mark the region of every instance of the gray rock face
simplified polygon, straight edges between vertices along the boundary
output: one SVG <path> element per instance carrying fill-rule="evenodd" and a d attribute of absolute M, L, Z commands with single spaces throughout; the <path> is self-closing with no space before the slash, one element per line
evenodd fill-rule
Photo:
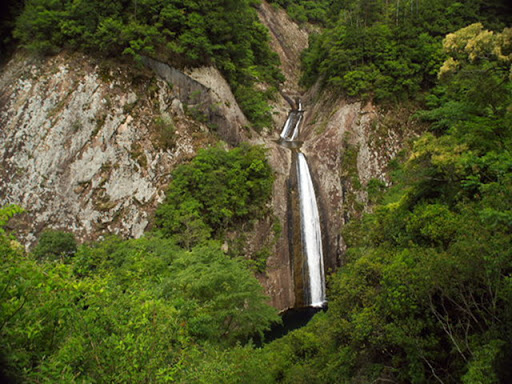
<path fill-rule="evenodd" d="M 190 109 L 206 120 L 224 140 L 233 145 L 237 145 L 242 141 L 246 140 L 245 134 L 241 131 L 241 127 L 248 127 L 249 123 L 237 103 L 228 84 L 217 69 L 210 67 L 197 68 L 183 72 L 150 58 L 144 57 L 143 63 L 150 68 L 161 78 L 172 84 L 173 91 L 178 99 Z"/>
<path fill-rule="evenodd" d="M 47 226 L 73 230 L 81 240 L 96 238 L 100 233 L 114 233 L 130 237 L 140 237 L 148 224 L 154 208 L 163 197 L 171 169 L 178 163 L 194 155 L 197 146 L 192 137 L 200 138 L 206 128 L 186 119 L 181 104 L 168 83 L 148 74 L 142 85 L 136 85 L 129 77 L 129 73 L 118 68 L 101 68 L 86 57 L 62 55 L 42 61 L 17 55 L 0 74 L 0 205 L 15 203 L 29 210 L 25 219 L 34 230 L 21 234 L 29 245 L 34 239 L 34 234 Z M 172 130 L 172 142 L 160 143 L 165 129 Z"/>
<path fill-rule="evenodd" d="M 301 74 L 300 67 L 300 57 L 302 52 L 308 45 L 308 33 L 302 29 L 289 17 L 284 9 L 276 7 L 264 1 L 259 6 L 259 17 L 262 23 L 266 25 L 270 33 L 271 42 L 271 47 L 280 57 L 282 70 L 285 75 L 286 79 L 284 86 L 284 92 L 290 95 L 295 95 L 301 92 L 298 85 Z"/>
<path fill-rule="evenodd" d="M 330 94 L 315 95 L 313 90 L 306 102 L 306 119 L 300 139 L 304 141 L 302 151 L 307 155 L 316 184 L 323 225 L 324 251 L 326 268 L 334 270 L 343 262 L 343 257 L 346 247 L 341 234 L 343 225 L 349 221 L 354 214 L 371 211 L 367 188 L 370 179 L 378 179 L 386 185 L 390 183 L 388 164 L 412 137 L 417 136 L 418 128 L 406 119 L 402 121 L 390 121 L 389 116 L 381 113 L 370 103 L 364 104 L 360 101 L 348 102 L 342 98 L 333 98 Z M 309 100 L 316 100 L 315 104 Z"/>

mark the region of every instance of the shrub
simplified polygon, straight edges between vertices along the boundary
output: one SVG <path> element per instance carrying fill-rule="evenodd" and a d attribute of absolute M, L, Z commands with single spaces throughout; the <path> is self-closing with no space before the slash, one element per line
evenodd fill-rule
<path fill-rule="evenodd" d="M 34 248 L 33 253 L 39 260 L 62 260 L 74 256 L 77 250 L 77 245 L 74 234 L 64 231 L 48 230 L 43 232 L 40 236 L 37 244 Z"/>

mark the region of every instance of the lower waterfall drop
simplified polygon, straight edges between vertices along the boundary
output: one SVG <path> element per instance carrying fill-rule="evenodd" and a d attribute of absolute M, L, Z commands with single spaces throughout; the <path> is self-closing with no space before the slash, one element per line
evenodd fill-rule
<path fill-rule="evenodd" d="M 298 153 L 297 169 L 301 218 L 301 225 L 303 249 L 307 262 L 307 271 L 309 283 L 309 300 L 308 304 L 313 307 L 321 307 L 326 303 L 324 270 L 322 244 L 322 239 L 319 214 L 314 187 L 306 158 L 303 153 Z"/>

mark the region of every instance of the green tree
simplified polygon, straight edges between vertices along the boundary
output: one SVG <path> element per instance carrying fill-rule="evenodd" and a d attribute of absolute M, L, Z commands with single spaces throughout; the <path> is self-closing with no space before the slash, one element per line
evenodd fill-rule
<path fill-rule="evenodd" d="M 68 232 L 52 230 L 46 230 L 41 233 L 37 244 L 34 248 L 33 253 L 40 260 L 64 260 L 72 256 L 76 253 L 77 247 L 76 239 L 72 233 Z"/>
<path fill-rule="evenodd" d="M 214 341 L 221 341 L 231 345 L 261 333 L 270 327 L 271 322 L 279 321 L 275 309 L 267 305 L 267 297 L 263 294 L 261 286 L 241 261 L 232 259 L 221 251 L 219 245 L 211 245 L 194 248 L 191 252 L 181 254 L 173 263 L 169 279 L 164 282 L 163 297 L 180 292 L 180 301 L 183 300 L 182 307 L 186 314 L 186 320 L 191 334 L 203 339 Z"/>
<path fill-rule="evenodd" d="M 219 244 L 213 243 L 187 251 L 176 246 L 171 240 L 155 237 L 124 241 L 117 238 L 109 238 L 102 242 L 80 246 L 75 257 L 69 263 L 40 261 L 25 253 L 22 246 L 0 233 L 0 333 L 6 365 L 6 373 L 22 382 L 103 382 L 116 383 L 145 382 L 160 383 L 178 381 L 194 370 L 197 362 L 214 353 L 229 355 L 225 348 L 237 342 L 246 342 L 251 336 L 268 328 L 278 317 L 275 309 L 270 307 L 260 285 L 241 261 L 231 259 L 220 250 Z M 2 209 L 0 217 L 6 213 Z"/>
<path fill-rule="evenodd" d="M 265 207 L 270 198 L 273 182 L 272 171 L 265 158 L 265 150 L 261 147 L 254 147 L 245 144 L 237 148 L 227 151 L 219 147 L 199 151 L 198 155 L 188 164 L 181 165 L 174 173 L 165 202 L 158 209 L 156 215 L 156 225 L 167 236 L 174 236 L 183 245 L 188 248 L 209 238 L 211 233 L 217 238 L 226 230 L 249 218 L 257 218 L 265 212 Z"/>
<path fill-rule="evenodd" d="M 374 98 L 378 101 L 385 102 L 417 97 L 419 92 L 435 85 L 437 69 L 444 59 L 441 47 L 441 40 L 445 34 L 473 22 L 482 21 L 497 31 L 509 23 L 510 3 L 499 0 L 489 7 L 486 1 L 473 0 L 462 3 L 452 0 L 416 1 L 394 2 L 375 0 L 349 0 L 331 2 L 328 13 L 330 17 L 327 28 L 318 35 L 313 37 L 303 56 L 304 74 L 302 80 L 304 85 L 311 85 L 318 80 L 340 93 L 365 98 Z"/>
<path fill-rule="evenodd" d="M 119 0 L 112 1 L 28 0 L 16 22 L 14 36 L 19 39 L 22 45 L 37 52 L 54 53 L 63 48 L 74 49 L 109 57 L 117 57 L 123 54 L 138 58 L 145 55 L 160 59 L 180 68 L 193 66 L 216 65 L 230 84 L 243 110 L 257 128 L 271 124 L 271 114 L 267 101 L 284 78 L 279 69 L 279 57 L 270 49 L 268 32 L 258 20 L 254 0 L 177 1 L 141 0 L 128 2 Z M 263 82 L 267 84 L 269 92 L 260 92 L 254 85 Z"/>

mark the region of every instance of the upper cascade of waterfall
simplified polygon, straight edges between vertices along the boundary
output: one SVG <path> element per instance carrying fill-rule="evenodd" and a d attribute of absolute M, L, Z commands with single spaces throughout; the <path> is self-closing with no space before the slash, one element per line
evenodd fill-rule
<path fill-rule="evenodd" d="M 326 301 L 326 294 L 323 257 L 321 228 L 319 214 L 314 187 L 306 158 L 300 151 L 298 154 L 297 168 L 301 217 L 301 225 L 303 249 L 307 262 L 307 273 L 309 281 L 309 291 L 308 304 L 313 307 L 322 307 Z"/>
<path fill-rule="evenodd" d="M 302 122 L 303 118 L 304 111 L 302 107 L 302 103 L 300 99 L 298 99 L 297 104 L 298 109 L 293 109 L 289 114 L 282 131 L 280 135 L 281 139 L 287 141 L 294 141 L 298 138 L 300 131 L 300 126 Z"/>

